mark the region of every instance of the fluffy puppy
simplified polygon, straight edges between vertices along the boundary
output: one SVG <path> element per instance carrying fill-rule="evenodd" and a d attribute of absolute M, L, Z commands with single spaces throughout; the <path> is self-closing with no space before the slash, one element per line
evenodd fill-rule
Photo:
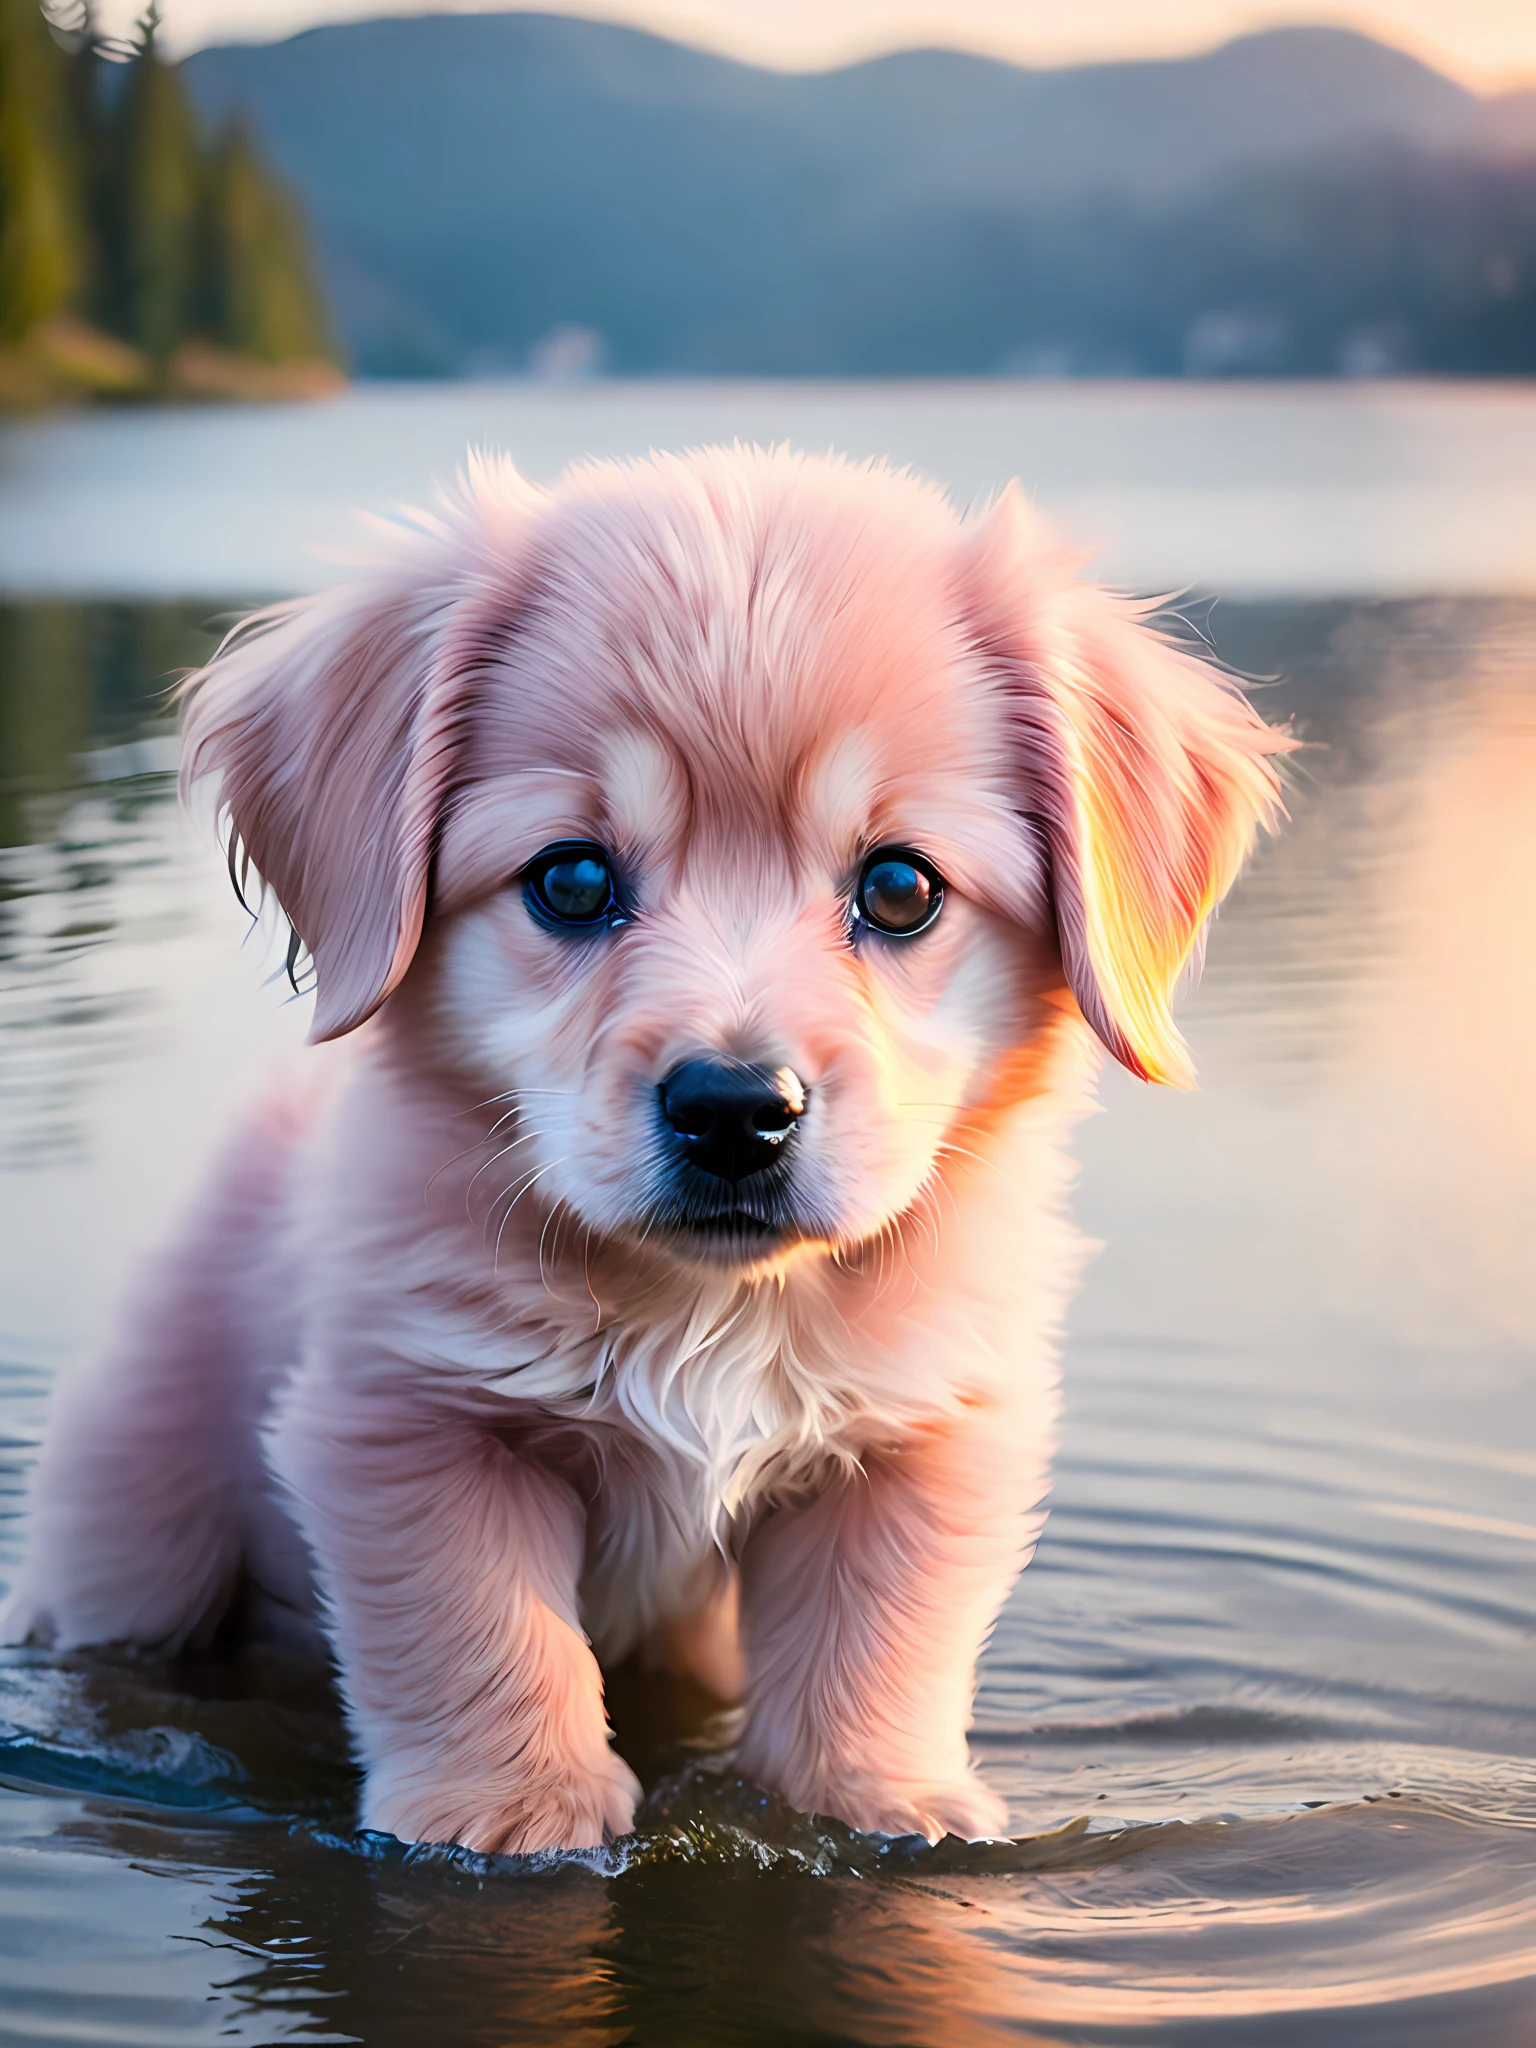
<path fill-rule="evenodd" d="M 34 1487 L 32 1551 L 10 1625 L 51 1644 L 188 1644 L 234 1614 L 251 1630 L 323 1628 L 341 1677 L 373 1829 L 492 1851 L 574 1850 L 630 1828 L 638 1785 L 608 1740 L 600 1665 L 636 1653 L 671 1663 L 742 1706 L 741 1770 L 858 1830 L 986 1836 L 1006 1817 L 966 1753 L 977 1653 L 1037 1537 L 1055 1422 L 1053 1339 L 1080 1257 L 1063 1212 L 1066 1128 L 1090 1092 L 1099 1043 L 1149 1081 L 1189 1080 L 1169 995 L 1276 798 L 1277 735 L 1213 669 L 1157 632 L 1145 609 L 1078 582 L 1015 490 L 973 521 L 906 474 L 739 448 L 580 469 L 549 494 L 487 461 L 361 581 L 257 617 L 197 677 L 186 720 L 186 781 L 215 777 L 232 832 L 314 960 L 316 1041 L 346 1040 L 276 1087 L 230 1146 L 169 1250 L 145 1272 L 111 1355 L 63 1392 Z"/>

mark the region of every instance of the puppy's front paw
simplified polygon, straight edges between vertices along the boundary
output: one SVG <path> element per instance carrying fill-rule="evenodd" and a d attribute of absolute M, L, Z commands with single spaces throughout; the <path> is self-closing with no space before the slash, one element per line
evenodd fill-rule
<path fill-rule="evenodd" d="M 812 1805 L 860 1832 L 894 1836 L 918 1834 L 935 1843 L 948 1833 L 966 1840 L 996 1839 L 1007 1833 L 1007 1809 L 1004 1801 L 971 1770 L 958 1779 L 928 1784 L 896 1784 L 868 1779 L 855 1779 L 826 1786 Z"/>
<path fill-rule="evenodd" d="M 526 1854 L 588 1850 L 632 1831 L 641 1786 L 623 1759 L 610 1751 L 596 1770 L 545 1773 L 524 1780 L 462 1781 L 421 1767 L 395 1762 L 370 1771 L 363 1800 L 362 1825 L 409 1841 L 454 1844 L 485 1853 Z"/>

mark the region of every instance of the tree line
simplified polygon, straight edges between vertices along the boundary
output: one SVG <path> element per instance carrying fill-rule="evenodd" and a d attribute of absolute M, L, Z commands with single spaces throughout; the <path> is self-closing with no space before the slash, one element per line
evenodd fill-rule
<path fill-rule="evenodd" d="M 0 362 L 0 401 L 10 381 L 19 396 L 47 395 L 48 385 L 260 396 L 283 388 L 283 370 L 295 392 L 335 384 L 336 345 L 300 201 L 268 168 L 244 118 L 235 116 L 214 136 L 204 134 L 181 74 L 160 50 L 158 7 L 151 3 L 127 43 L 99 34 L 91 1 L 0 0 L 0 350 L 10 358 L 11 378 Z"/>
<path fill-rule="evenodd" d="M 1379 146 L 1235 169 L 1204 187 L 1151 202 L 1112 192 L 1052 203 L 918 209 L 838 248 L 840 291 L 816 342 L 841 371 L 858 375 L 976 374 L 1302 376 L 1413 374 L 1522 378 L 1536 374 L 1536 163 Z"/>

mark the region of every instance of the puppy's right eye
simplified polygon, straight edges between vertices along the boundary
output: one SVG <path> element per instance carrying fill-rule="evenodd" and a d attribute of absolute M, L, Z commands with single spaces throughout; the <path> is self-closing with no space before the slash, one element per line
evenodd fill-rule
<path fill-rule="evenodd" d="M 543 849 L 523 871 L 522 878 L 525 898 L 531 911 L 543 922 L 571 928 L 592 928 L 615 921 L 618 910 L 610 861 L 603 847 L 587 842 L 566 842 Z"/>
<path fill-rule="evenodd" d="M 927 929 L 938 917 L 944 902 L 944 881 L 928 859 L 902 847 L 884 847 L 866 858 L 855 893 L 854 912 L 857 919 L 880 933 L 899 938 L 912 937 Z"/>

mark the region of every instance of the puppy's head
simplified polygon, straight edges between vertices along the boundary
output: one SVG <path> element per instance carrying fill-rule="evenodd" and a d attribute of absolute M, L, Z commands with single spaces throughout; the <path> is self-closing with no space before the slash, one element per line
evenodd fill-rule
<path fill-rule="evenodd" d="M 501 465 L 479 464 L 440 518 L 422 522 L 374 578 L 253 621 L 199 679 L 187 718 L 187 779 L 214 772 L 235 833 L 314 957 L 317 1038 L 349 1032 L 389 999 L 431 1057 L 510 1115 L 501 1132 L 532 1202 L 565 1205 L 597 1233 L 664 1243 L 685 1256 L 763 1267 L 805 1243 L 846 1249 L 877 1235 L 909 1209 L 967 1133 L 1021 1086 L 1030 1046 L 1062 1010 L 1062 985 L 1113 1054 L 1144 1078 L 1183 1083 L 1190 1067 L 1168 1006 L 1174 985 L 1278 792 L 1272 757 L 1286 745 L 1212 669 L 1160 636 L 1139 608 L 1078 583 L 1015 492 L 970 524 L 935 490 L 888 471 L 737 449 L 582 470 L 545 495 Z"/>

